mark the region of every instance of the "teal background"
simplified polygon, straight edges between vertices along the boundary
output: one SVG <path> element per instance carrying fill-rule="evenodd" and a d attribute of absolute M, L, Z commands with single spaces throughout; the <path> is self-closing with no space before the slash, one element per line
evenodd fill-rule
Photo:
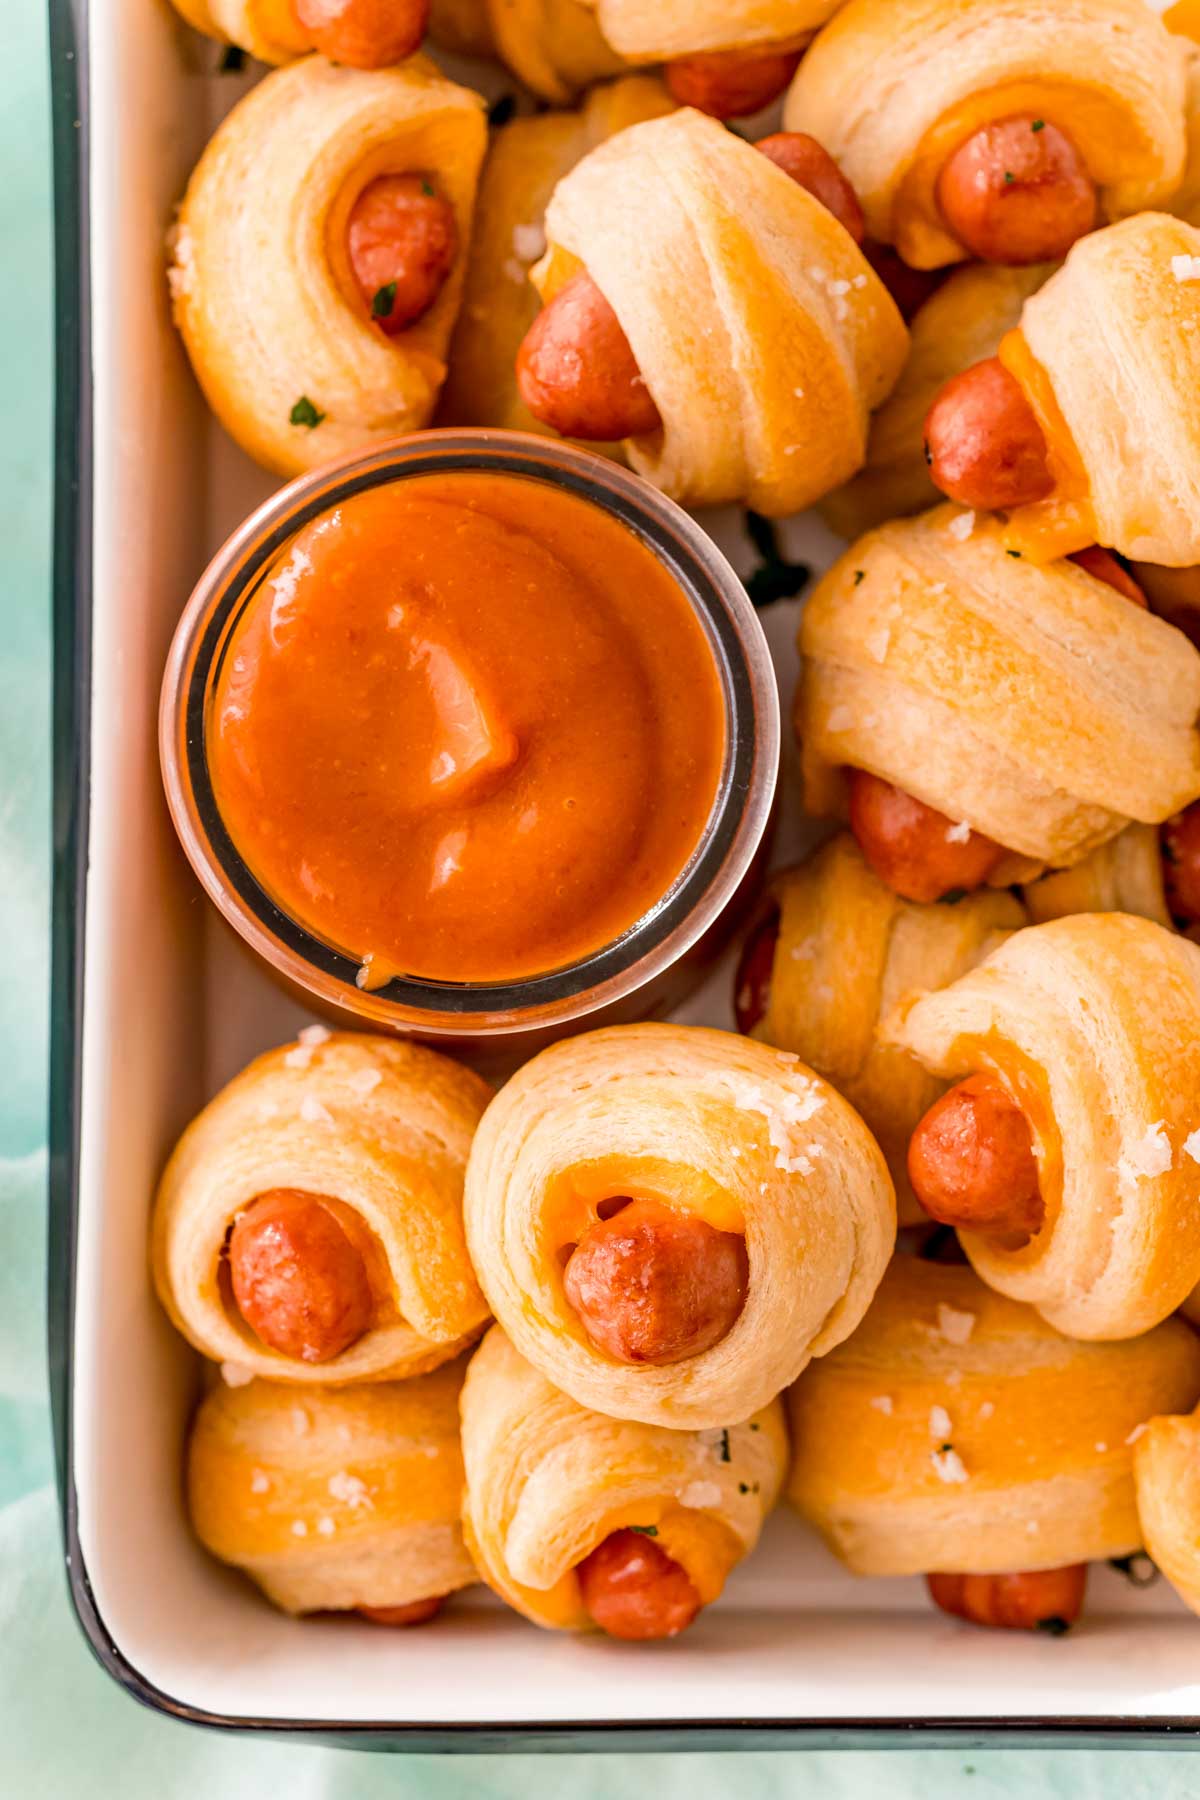
<path fill-rule="evenodd" d="M 717 1794 L 856 1796 L 877 1792 L 893 1800 L 934 1800 L 948 1794 L 1134 1800 L 1200 1793 L 1200 1754 L 1073 1752 L 788 1753 L 727 1756 L 392 1758 L 218 1738 L 151 1715 L 119 1692 L 91 1659 L 71 1615 L 62 1572 L 52 1468 L 44 1356 L 45 1128 L 49 889 L 51 394 L 52 322 L 50 153 L 44 16 L 38 0 L 5 0 L 0 92 L 0 538 L 4 553 L 3 638 L 0 642 L 0 1114 L 0 1792 L 14 1800 L 89 1800 L 92 1795 L 134 1800 L 251 1799 L 274 1791 L 295 1800 L 362 1800 L 407 1794 L 439 1796 L 652 1795 L 658 1800 L 697 1800 Z"/>

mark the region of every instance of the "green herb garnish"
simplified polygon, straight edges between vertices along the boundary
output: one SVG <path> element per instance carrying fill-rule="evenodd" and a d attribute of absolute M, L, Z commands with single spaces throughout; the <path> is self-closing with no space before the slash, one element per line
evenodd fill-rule
<path fill-rule="evenodd" d="M 421 180 L 420 189 L 421 193 L 428 197 L 433 197 L 436 193 L 436 189 L 433 183 L 424 177 Z"/>
<path fill-rule="evenodd" d="M 222 74 L 239 73 L 245 68 L 246 54 L 242 48 L 231 43 L 225 47 L 218 65 L 218 72 Z"/>
<path fill-rule="evenodd" d="M 781 552 L 774 523 L 749 510 L 744 516 L 747 534 L 761 560 L 744 583 L 754 608 L 761 608 L 780 600 L 794 597 L 803 590 L 810 578 L 811 570 L 806 564 L 789 562 Z"/>
<path fill-rule="evenodd" d="M 378 319 L 390 317 L 394 309 L 397 287 L 397 282 L 393 280 L 379 288 L 373 296 L 371 308 L 372 316 Z"/>
<path fill-rule="evenodd" d="M 514 94 L 510 93 L 498 97 L 488 109 L 488 123 L 493 127 L 501 127 L 509 122 L 516 112 L 517 102 Z"/>
<path fill-rule="evenodd" d="M 729 1463 L 731 1459 L 729 1432 L 726 1427 L 721 1433 L 720 1456 L 720 1460 L 725 1463 Z"/>
<path fill-rule="evenodd" d="M 943 1443 L 939 1446 L 939 1454 L 945 1454 L 953 1451 L 953 1443 L 948 1441 Z"/>
<path fill-rule="evenodd" d="M 1071 1628 L 1070 1622 L 1060 1616 L 1055 1615 L 1038 1620 L 1035 1627 L 1038 1632 L 1054 1637 L 1061 1637 L 1067 1634 Z"/>
<path fill-rule="evenodd" d="M 326 417 L 326 413 L 318 409 L 307 396 L 303 395 L 299 398 L 290 411 L 289 420 L 292 425 L 305 427 L 311 430 L 318 426 Z"/>
<path fill-rule="evenodd" d="M 857 568 L 854 572 L 854 584 L 857 588 L 865 578 L 865 571 Z"/>
<path fill-rule="evenodd" d="M 1014 183 L 1015 179 L 1015 175 L 1011 172 L 1005 170 L 1004 175 L 1004 181 L 1006 185 Z"/>
<path fill-rule="evenodd" d="M 636 1533 L 650 1537 L 658 1537 L 658 1527 L 651 1525 L 632 1525 L 627 1528 Z"/>
<path fill-rule="evenodd" d="M 1041 119 L 1035 119 L 1031 125 L 1031 130 L 1035 133 L 1041 132 L 1045 127 L 1045 121 Z"/>
<path fill-rule="evenodd" d="M 1006 554 L 1010 557 L 1016 559 L 1021 559 L 1022 554 L 1019 550 L 1007 549 Z"/>

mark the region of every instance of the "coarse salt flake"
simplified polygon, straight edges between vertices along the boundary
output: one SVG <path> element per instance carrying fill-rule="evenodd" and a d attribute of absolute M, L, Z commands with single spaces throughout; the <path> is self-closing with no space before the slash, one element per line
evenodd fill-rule
<path fill-rule="evenodd" d="M 710 1481 L 699 1480 L 690 1483 L 676 1494 L 681 1505 L 690 1509 L 703 1509 L 717 1506 L 722 1500 L 722 1490 L 717 1484 Z"/>
<path fill-rule="evenodd" d="M 869 1403 L 871 1407 L 887 1417 L 892 1415 L 894 1406 L 893 1399 L 890 1395 L 883 1394 L 872 1397 Z"/>
<path fill-rule="evenodd" d="M 269 1479 L 263 1471 L 255 1469 L 252 1473 L 250 1483 L 251 1493 L 262 1494 L 268 1492 L 270 1487 Z"/>
<path fill-rule="evenodd" d="M 958 514 L 951 520 L 947 527 L 948 534 L 953 538 L 961 542 L 967 540 L 972 534 L 976 519 L 976 511 L 970 510 Z"/>
<path fill-rule="evenodd" d="M 959 1310 L 945 1303 L 939 1303 L 937 1309 L 937 1329 L 940 1336 L 950 1343 L 959 1346 L 965 1345 L 971 1337 L 976 1320 L 976 1315 L 969 1311 Z"/>
<path fill-rule="evenodd" d="M 372 1092 L 379 1086 L 383 1079 L 382 1074 L 378 1069 L 362 1069 L 353 1072 L 347 1079 L 347 1084 L 353 1092 L 364 1097 Z"/>
<path fill-rule="evenodd" d="M 948 1484 L 965 1484 L 969 1479 L 968 1473 L 958 1453 L 951 1446 L 930 1453 L 935 1472 L 941 1481 Z"/>
<path fill-rule="evenodd" d="M 299 1117 L 306 1122 L 333 1125 L 335 1120 L 328 1108 L 314 1094 L 305 1094 L 301 1100 L 299 1110 Z"/>
<path fill-rule="evenodd" d="M 945 831 L 944 835 L 946 842 L 954 844 L 966 844 L 970 839 L 972 828 L 968 821 L 961 821 L 948 827 Z"/>
<path fill-rule="evenodd" d="M 302 1045 L 292 1046 L 285 1054 L 283 1061 L 286 1067 L 305 1070 L 311 1062 L 313 1053 L 311 1049 Z"/>
<path fill-rule="evenodd" d="M 1147 1428 L 1147 1424 L 1143 1422 L 1136 1425 L 1127 1436 L 1124 1441 L 1127 1446 L 1131 1446 L 1137 1442 L 1145 1432 Z"/>
<path fill-rule="evenodd" d="M 346 1471 L 339 1471 L 329 1478 L 327 1485 L 328 1491 L 333 1497 L 354 1509 L 370 1507 L 372 1505 L 366 1483 L 360 1478 Z"/>
<path fill-rule="evenodd" d="M 832 708 L 826 721 L 828 730 L 836 733 L 848 730 L 854 725 L 854 715 L 850 707 L 845 705 L 837 705 Z"/>
<path fill-rule="evenodd" d="M 949 1436 L 951 1429 L 951 1420 L 947 1411 L 942 1405 L 935 1405 L 930 1409 L 929 1422 L 929 1429 L 932 1436 L 940 1440 L 944 1440 Z"/>
<path fill-rule="evenodd" d="M 526 263 L 533 262 L 544 254 L 546 247 L 546 235 L 543 226 L 537 223 L 516 224 L 512 232 L 512 246 L 515 256 Z"/>
<path fill-rule="evenodd" d="M 984 1401 L 980 1406 L 978 1410 L 978 1417 L 982 1420 L 990 1419 L 993 1415 L 995 1410 L 993 1402 L 988 1401 Z"/>
<path fill-rule="evenodd" d="M 308 1528 L 305 1521 L 298 1519 L 292 1522 L 291 1528 L 292 1534 L 299 1538 L 303 1538 L 307 1536 Z"/>
<path fill-rule="evenodd" d="M 1123 1180 L 1151 1179 L 1164 1174 L 1172 1168 L 1173 1152 L 1166 1134 L 1164 1120 L 1147 1128 L 1142 1138 L 1130 1145 L 1120 1158 L 1117 1165 L 1117 1176 Z"/>
<path fill-rule="evenodd" d="M 299 1044 L 311 1050 L 321 1046 L 330 1040 L 333 1034 L 329 1028 L 322 1024 L 316 1023 L 304 1027 L 297 1033 L 297 1040 Z"/>
<path fill-rule="evenodd" d="M 239 1388 L 248 1385 L 255 1377 L 252 1371 L 236 1361 L 224 1361 L 220 1366 L 220 1373 L 225 1384 L 232 1388 Z"/>
<path fill-rule="evenodd" d="M 1200 1128 L 1189 1134 L 1184 1140 L 1182 1148 L 1185 1154 L 1195 1162 L 1200 1163 Z"/>
<path fill-rule="evenodd" d="M 1176 281 L 1182 283 L 1200 280 L 1200 255 L 1192 255 L 1185 253 L 1171 256 L 1171 271 Z"/>
<path fill-rule="evenodd" d="M 320 1535 L 328 1537 L 333 1535 L 336 1529 L 334 1520 L 328 1516 L 322 1516 L 317 1523 L 317 1530 Z"/>
<path fill-rule="evenodd" d="M 306 1410 L 300 1406 L 294 1406 L 291 1414 L 294 1433 L 298 1436 L 306 1435 L 310 1429 L 310 1420 Z"/>
<path fill-rule="evenodd" d="M 1107 1442 L 1101 1441 L 1097 1441 L 1094 1446 L 1095 1453 L 1104 1454 L 1108 1451 L 1108 1446 Z"/>
<path fill-rule="evenodd" d="M 885 660 L 891 639 L 891 631 L 886 625 L 868 635 L 864 640 L 865 647 L 873 660 L 881 663 Z"/>

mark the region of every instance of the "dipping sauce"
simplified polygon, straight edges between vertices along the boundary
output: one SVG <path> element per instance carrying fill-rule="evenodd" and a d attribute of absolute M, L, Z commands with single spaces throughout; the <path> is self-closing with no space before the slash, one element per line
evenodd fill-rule
<path fill-rule="evenodd" d="M 419 475 L 353 495 L 296 534 L 242 613 L 225 654 L 207 720 L 206 752 L 217 806 L 240 856 L 277 905 L 305 928 L 362 964 L 361 984 L 374 988 L 400 974 L 453 981 L 498 982 L 561 968 L 605 947 L 650 911 L 677 879 L 700 841 L 718 790 L 727 737 L 721 680 L 705 631 L 680 583 L 637 536 L 603 508 L 541 481 L 489 472 Z"/>

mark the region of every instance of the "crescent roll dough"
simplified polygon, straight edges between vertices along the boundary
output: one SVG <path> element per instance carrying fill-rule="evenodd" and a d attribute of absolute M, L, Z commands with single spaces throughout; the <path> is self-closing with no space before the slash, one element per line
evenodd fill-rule
<path fill-rule="evenodd" d="M 1128 557 L 1176 567 L 1200 563 L 1200 430 L 1191 407 L 1178 402 L 1200 384 L 1200 230 L 1164 214 L 1147 213 L 1079 240 L 1058 272 L 1024 305 L 1020 326 L 1000 344 L 1000 358 L 1023 387 L 1046 436 L 1056 488 L 1048 499 L 1018 508 L 1009 516 L 1008 544 L 1039 560 L 1101 542 Z"/>
<path fill-rule="evenodd" d="M 1138 1510 L 1146 1550 L 1193 1612 L 1200 1612 L 1200 1409 L 1185 1416 L 1165 1416 L 1152 1419 L 1134 1446 L 1134 1470 Z"/>
<path fill-rule="evenodd" d="M 645 0 L 592 0 L 605 40 L 630 61 L 655 61 L 707 52 L 804 44 L 835 13 L 841 0 L 657 0 L 649 6 Z"/>
<path fill-rule="evenodd" d="M 883 1036 L 918 1057 L 935 1075 L 954 1080 L 976 1071 L 992 1072 L 1015 1094 L 1030 1124 L 1046 1216 L 1042 1229 L 1020 1249 L 962 1230 L 960 1240 L 979 1276 L 1000 1292 L 1033 1305 L 1057 1330 L 1082 1339 L 1126 1338 L 1148 1329 L 1177 1308 L 1200 1279 L 1200 947 L 1145 919 L 1111 912 L 1062 918 L 1020 931 L 952 985 L 903 1005 Z"/>
<path fill-rule="evenodd" d="M 1123 1344 L 1085 1345 L 1061 1337 L 1033 1311 L 990 1292 L 969 1270 L 897 1256 L 854 1338 L 807 1371 L 787 1396 L 794 1453 L 786 1496 L 855 1574 L 1015 1573 L 1128 1554 L 1140 1546 L 1129 1437 L 1172 1396 L 1185 1406 L 1200 1392 L 1200 1342 L 1176 1320 Z"/>
<path fill-rule="evenodd" d="M 427 1371 L 454 1356 L 479 1333 L 489 1314 L 467 1256 L 461 1213 L 462 1188 L 469 1144 L 492 1091 L 479 1077 L 432 1051 L 365 1033 L 336 1033 L 315 1041 L 267 1051 L 222 1090 L 182 1134 L 160 1182 L 152 1224 L 152 1265 L 159 1295 L 174 1324 L 203 1355 L 279 1381 L 312 1385 L 393 1379 Z M 375 1243 L 371 1274 L 377 1309 L 372 1327 L 345 1351 L 318 1365 L 294 1359 L 264 1345 L 237 1312 L 222 1252 L 233 1221 L 260 1195 L 279 1188 L 335 1198 L 354 1210 Z"/>
<path fill-rule="evenodd" d="M 945 1088 L 909 1055 L 879 1041 L 876 1028 L 909 992 L 943 986 L 965 972 L 1007 932 L 1026 923 L 1023 909 L 1010 893 L 984 889 L 953 904 L 922 905 L 900 899 L 872 873 L 851 836 L 842 833 L 797 867 L 773 877 L 768 896 L 779 907 L 779 931 L 766 1013 L 752 1034 L 761 1041 L 795 1053 L 830 1082 L 856 1108 L 884 1151 L 896 1190 L 901 1225 L 926 1221 L 911 1191 L 906 1168 L 907 1144 L 916 1124 Z"/>
<path fill-rule="evenodd" d="M 531 275 L 546 301 L 583 265 L 616 312 L 663 422 L 661 431 L 626 444 L 631 466 L 673 497 L 696 505 L 740 500 L 767 516 L 786 515 L 807 505 L 862 466 L 869 413 L 890 390 L 902 366 L 908 334 L 889 295 L 838 220 L 772 162 L 714 120 L 686 109 L 633 126 L 592 151 L 558 184 L 545 214 L 549 252 Z"/>
<path fill-rule="evenodd" d="M 291 0 L 172 0 L 172 4 L 185 20 L 196 29 L 220 42 L 235 44 L 259 61 L 271 64 L 285 63 L 312 50 L 311 36 L 297 20 Z"/>
<path fill-rule="evenodd" d="M 522 1354 L 575 1401 L 611 1416 L 681 1429 L 722 1426 L 760 1409 L 814 1356 L 822 1355 L 855 1328 L 880 1277 L 894 1242 L 895 1198 L 881 1153 L 860 1119 L 839 1095 L 795 1057 L 728 1033 L 670 1025 L 638 1025 L 601 1030 L 551 1046 L 518 1071 L 487 1110 L 470 1159 L 463 1207 L 473 1261 L 494 1313 Z M 590 1343 L 563 1291 L 561 1252 L 578 1241 L 605 1200 L 617 1196 L 654 1199 L 724 1230 L 745 1232 L 750 1284 L 743 1311 L 725 1337 L 700 1355 L 666 1366 L 618 1363 Z"/>
<path fill-rule="evenodd" d="M 870 237 L 894 244 L 911 267 L 931 268 L 962 259 L 966 252 L 942 220 L 936 197 L 937 178 L 952 152 L 983 125 L 1022 113 L 1043 116 L 1071 137 L 1098 189 L 1103 218 L 1116 219 L 1164 201 L 1179 183 L 1184 168 L 1184 51 L 1142 0 L 848 0 L 804 57 L 785 103 L 784 128 L 809 132 L 831 153 L 859 194 Z"/>
<path fill-rule="evenodd" d="M 471 1361 L 462 1396 L 462 1440 L 466 1474 L 463 1527 L 481 1577 L 506 1601 L 536 1624 L 558 1629 L 592 1630 L 574 1570 L 611 1532 L 631 1527 L 651 1528 L 660 1547 L 686 1571 L 705 1606 L 718 1597 L 731 1570 L 755 1547 L 763 1522 L 777 1499 L 786 1469 L 787 1445 L 781 1402 L 774 1398 L 745 1422 L 707 1431 L 677 1430 L 612 1419 L 587 1410 L 554 1387 L 525 1360 L 496 1325 Z"/>
<path fill-rule="evenodd" d="M 337 1389 L 303 1389 L 257 1380 L 235 1389 L 217 1383 L 201 1404 L 192 1427 L 187 1458 L 188 1505 L 196 1534 L 213 1555 L 246 1571 L 276 1605 L 289 1612 L 399 1606 L 453 1592 L 477 1579 L 459 1525 L 463 1469 L 459 1438 L 458 1399 L 466 1363 L 461 1360 L 412 1381 Z"/>
<path fill-rule="evenodd" d="M 604 37 L 591 0 L 486 0 L 486 9 L 495 51 L 507 66 L 536 96 L 557 106 L 569 105 L 581 91 L 622 71 L 626 64 Z"/>
<path fill-rule="evenodd" d="M 1172 923 L 1166 903 L 1159 835 L 1157 828 L 1138 824 L 1129 826 L 1071 868 L 1052 871 L 1022 889 L 1023 897 L 1030 918 L 1034 924 L 1073 914 L 1097 912 L 1120 912 L 1138 915 L 1169 929 Z"/>
<path fill-rule="evenodd" d="M 1019 323 L 1023 302 L 1044 283 L 1057 265 L 1043 264 L 1015 268 L 974 263 L 954 272 L 924 303 L 910 323 L 910 351 L 898 383 L 871 420 L 865 468 L 852 481 L 823 500 L 820 511 L 832 528 L 849 539 L 887 520 L 931 506 L 941 498 L 931 479 L 924 449 L 924 421 L 933 400 L 946 381 L 978 361 L 995 354 L 1005 334 Z"/>
<path fill-rule="evenodd" d="M 1133 821 L 1159 822 L 1200 795 L 1200 657 L 1182 635 L 1066 560 L 1039 566 L 1007 552 L 1001 523 L 945 505 L 915 519 L 884 525 L 852 546 L 817 585 L 803 612 L 800 635 L 803 664 L 796 711 L 807 810 L 823 817 L 844 811 L 844 766 L 869 770 L 1028 859 L 1023 870 L 1007 858 L 995 880 L 1029 879 L 1040 864 L 1071 865 Z"/>
<path fill-rule="evenodd" d="M 345 245 L 348 216 L 360 192 L 382 174 L 430 172 L 455 213 L 461 246 L 469 242 L 475 186 L 487 139 L 482 97 L 448 81 L 420 55 L 397 67 L 371 72 L 340 68 L 314 56 L 273 72 L 239 102 L 211 139 L 189 183 L 172 235 L 170 283 L 176 321 L 205 396 L 232 437 L 262 465 L 286 476 L 429 424 L 443 377 L 447 347 L 460 299 L 466 255 L 461 254 L 430 310 L 403 333 L 389 340 L 372 322 L 354 287 Z"/>
<path fill-rule="evenodd" d="M 519 395 L 514 366 L 520 344 L 539 309 L 538 295 L 528 279 L 530 267 L 545 251 L 544 212 L 557 183 L 592 148 L 632 124 L 673 111 L 676 105 L 659 79 L 648 75 L 632 75 L 592 89 L 581 111 L 516 119 L 495 133 L 480 183 L 476 227 L 467 267 L 462 306 L 454 334 L 439 415 L 445 423 L 495 426 L 549 434 L 549 429 L 533 417 Z"/>

